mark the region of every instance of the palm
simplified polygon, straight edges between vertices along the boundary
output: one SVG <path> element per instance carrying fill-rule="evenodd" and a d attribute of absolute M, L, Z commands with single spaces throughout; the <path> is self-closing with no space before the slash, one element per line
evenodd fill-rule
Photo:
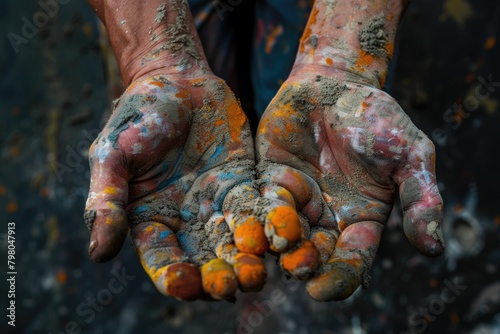
<path fill-rule="evenodd" d="M 257 148 L 260 176 L 274 196 L 284 189 L 290 193 L 297 211 L 306 217 L 310 225 L 310 238 L 320 252 L 323 265 L 318 276 L 309 280 L 307 288 L 313 298 L 324 300 L 346 298 L 362 283 L 367 284 L 369 270 L 379 243 L 381 232 L 390 212 L 399 189 L 405 213 L 405 232 L 412 243 L 421 251 L 430 255 L 438 254 L 441 249 L 437 226 L 442 210 L 442 203 L 435 183 L 432 144 L 410 121 L 395 101 L 385 93 L 372 87 L 340 80 L 332 76 L 317 76 L 310 71 L 300 73 L 300 79 L 293 75 L 284 84 L 268 108 L 259 126 L 257 138 Z"/>
<path fill-rule="evenodd" d="M 202 78 L 186 79 L 161 76 L 150 78 L 132 85 L 121 98 L 105 128 L 93 145 L 91 151 L 92 179 L 86 214 L 96 242 L 90 249 L 95 260 L 107 260 L 119 251 L 129 224 L 132 239 L 145 269 L 161 292 L 183 299 L 199 298 L 202 285 L 205 292 L 218 299 L 231 298 L 238 283 L 243 290 L 257 289 L 262 285 L 265 271 L 256 257 L 245 255 L 246 262 L 258 269 L 250 282 L 238 274 L 238 270 L 217 257 L 224 257 L 233 265 L 237 264 L 236 253 L 224 215 L 229 216 L 233 213 L 223 207 L 224 201 L 229 199 L 228 192 L 252 186 L 254 162 L 252 140 L 244 114 L 230 90 L 219 78 L 208 75 Z M 196 267 L 205 265 L 201 277 Z M 215 279 L 212 272 L 219 272 Z"/>

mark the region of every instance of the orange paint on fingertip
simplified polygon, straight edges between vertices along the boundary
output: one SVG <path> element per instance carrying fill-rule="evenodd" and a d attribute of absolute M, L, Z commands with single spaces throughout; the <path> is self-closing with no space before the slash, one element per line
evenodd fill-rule
<path fill-rule="evenodd" d="M 261 259 L 254 255 L 250 254 L 238 253 L 234 258 L 235 262 L 233 266 L 238 282 L 238 284 L 241 290 L 247 292 L 251 292 L 260 291 L 263 287 L 266 281 L 267 275 L 267 271 L 265 266 Z"/>
<path fill-rule="evenodd" d="M 242 223 L 237 226 L 234 231 L 234 241 L 236 246 L 241 252 L 253 254 L 257 255 L 261 255 L 265 253 L 269 248 L 269 244 L 262 225 L 254 216 L 250 216 Z"/>
<path fill-rule="evenodd" d="M 202 281 L 200 271 L 194 265 L 186 263 L 176 263 L 168 266 L 161 271 L 162 274 L 157 285 L 161 286 L 160 292 L 180 300 L 190 301 L 199 298 L 202 293 Z"/>
<path fill-rule="evenodd" d="M 238 285 L 235 273 L 231 265 L 222 259 L 213 259 L 201 267 L 201 273 L 203 290 L 213 298 L 218 300 L 229 299 L 235 295 Z"/>
<path fill-rule="evenodd" d="M 337 239 L 332 233 L 321 231 L 317 231 L 312 233 L 310 240 L 316 247 L 320 253 L 322 262 L 327 263 L 334 251 Z"/>
<path fill-rule="evenodd" d="M 287 206 L 279 206 L 269 212 L 267 216 L 268 221 L 275 228 L 275 233 L 281 237 L 285 238 L 291 246 L 300 240 L 302 234 L 300 220 L 296 211 L 294 208 Z"/>
<path fill-rule="evenodd" d="M 330 58 L 326 58 L 325 61 L 329 66 L 333 65 L 333 60 Z"/>
<path fill-rule="evenodd" d="M 280 264 L 283 269 L 291 274 L 294 278 L 301 279 L 305 279 L 309 277 L 318 267 L 320 263 L 320 254 L 319 252 L 312 242 L 308 240 L 304 240 L 304 241 L 300 243 L 298 247 L 291 251 L 286 253 L 283 253 L 280 258 Z"/>

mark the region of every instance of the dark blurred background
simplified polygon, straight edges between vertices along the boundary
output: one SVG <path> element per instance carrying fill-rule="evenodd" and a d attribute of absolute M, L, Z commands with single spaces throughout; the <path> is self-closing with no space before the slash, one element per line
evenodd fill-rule
<path fill-rule="evenodd" d="M 159 294 L 144 272 L 129 241 L 117 258 L 106 264 L 95 264 L 87 257 L 88 233 L 82 218 L 89 182 L 87 155 L 88 147 L 101 128 L 104 114 L 110 110 L 110 97 L 117 94 L 120 84 L 113 80 L 113 69 L 104 63 L 110 52 L 101 42 L 96 18 L 84 0 L 58 0 L 59 8 L 47 11 L 37 1 L 3 1 L 0 16 L 2 41 L 0 45 L 0 234 L 1 262 L 0 333 L 321 333 L 500 333 L 500 179 L 497 175 L 500 149 L 500 40 L 500 5 L 497 1 L 477 0 L 414 1 L 405 15 L 399 34 L 399 44 L 388 89 L 414 121 L 436 144 L 438 178 L 446 209 L 444 232 L 448 247 L 446 255 L 433 259 L 417 254 L 404 239 L 398 205 L 387 226 L 373 270 L 370 289 L 359 290 L 348 300 L 337 303 L 317 303 L 308 298 L 302 284 L 287 280 L 274 265 L 275 259 L 268 257 L 270 282 L 261 293 L 238 294 L 236 303 L 179 302 Z M 7 272 L 8 222 L 15 222 L 16 268 L 17 274 L 15 283 L 16 327 L 8 326 Z M 35 19 L 40 27 L 30 27 Z"/>

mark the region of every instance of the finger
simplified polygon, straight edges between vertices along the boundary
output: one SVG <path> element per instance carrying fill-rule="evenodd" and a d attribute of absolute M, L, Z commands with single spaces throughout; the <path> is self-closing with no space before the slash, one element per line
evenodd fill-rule
<path fill-rule="evenodd" d="M 233 298 L 236 292 L 238 287 L 236 275 L 231 265 L 223 259 L 216 258 L 218 259 L 212 259 L 201 267 L 202 284 L 203 290 L 216 300 L 223 300 Z"/>
<path fill-rule="evenodd" d="M 362 284 L 367 288 L 369 281 L 369 272 L 372 264 L 379 244 L 383 226 L 379 223 L 371 221 L 366 221 L 353 224 L 349 226 L 342 232 L 336 245 L 334 253 L 328 263 L 321 268 L 319 275 L 308 280 L 306 284 L 306 289 L 309 295 L 314 299 L 319 301 L 342 300 L 347 298 Z"/>
<path fill-rule="evenodd" d="M 318 267 L 320 263 L 320 254 L 318 250 L 312 242 L 308 240 L 303 240 L 297 244 L 294 248 L 280 255 L 280 264 L 281 268 L 290 274 L 294 279 L 304 280 L 308 278 Z"/>
<path fill-rule="evenodd" d="M 270 202 L 263 201 L 264 212 L 268 212 L 265 216 L 265 234 L 269 241 L 271 251 L 276 252 L 283 252 L 294 246 L 302 237 L 302 231 L 300 219 L 295 209 L 280 201 Z"/>
<path fill-rule="evenodd" d="M 201 297 L 203 292 L 202 287 L 202 278 L 199 270 L 195 265 L 185 262 L 189 259 L 180 248 L 175 235 L 172 230 L 163 224 L 155 222 L 146 222 L 133 226 L 131 233 L 132 241 L 137 251 L 143 267 L 146 272 L 154 283 L 157 289 L 162 293 L 180 300 L 194 300 Z"/>
<path fill-rule="evenodd" d="M 91 171 L 91 179 L 90 188 L 85 210 L 84 217 L 85 222 L 91 233 L 89 252 L 90 257 L 97 262 L 105 262 L 111 259 L 117 255 L 121 248 L 128 232 L 127 217 L 125 209 L 128 201 L 128 170 L 122 158 L 121 151 L 112 147 L 110 142 L 105 138 L 98 139 L 91 147 L 90 151 Z"/>
<path fill-rule="evenodd" d="M 267 272 L 263 262 L 260 258 L 252 254 L 244 253 L 239 252 L 233 241 L 232 234 L 228 226 L 222 213 L 215 213 L 207 223 L 205 229 L 207 233 L 208 241 L 215 252 L 218 258 L 223 259 L 227 262 L 232 265 L 240 290 L 247 292 L 252 291 L 260 291 L 263 287 L 266 281 L 267 276 Z"/>
<path fill-rule="evenodd" d="M 295 201 L 292 195 L 286 188 L 273 184 L 267 184 L 262 187 L 260 192 L 262 196 L 255 204 L 254 213 L 265 226 L 264 232 L 270 245 L 269 247 L 272 252 L 280 253 L 291 249 L 301 238 L 305 237 L 308 232 L 307 226 L 296 211 Z"/>
<path fill-rule="evenodd" d="M 339 234 L 340 233 L 332 229 L 326 229 L 319 226 L 311 227 L 310 240 L 315 246 L 318 251 L 319 251 L 321 263 L 326 264 L 333 254 L 338 237 Z"/>
<path fill-rule="evenodd" d="M 274 207 L 285 205 L 294 209 L 306 218 L 308 225 L 319 225 L 332 228 L 336 225 L 331 223 L 335 219 L 324 199 L 318 185 L 308 176 L 303 173 L 288 166 L 270 163 L 260 164 L 261 172 L 261 180 L 265 183 L 261 188 L 262 196 L 268 200 L 266 211 L 270 213 Z M 286 230 L 295 233 L 298 225 L 292 224 Z"/>
<path fill-rule="evenodd" d="M 262 224 L 253 213 L 254 208 L 254 204 L 260 196 L 259 191 L 254 187 L 252 183 L 245 183 L 233 187 L 228 193 L 224 201 L 223 208 L 225 219 L 234 234 L 234 242 L 236 246 L 241 252 L 259 255 L 263 254 L 269 249 L 269 244 Z"/>
<path fill-rule="evenodd" d="M 396 180 L 399 186 L 399 191 L 403 213 L 403 223 L 405 234 L 412 245 L 423 254 L 429 256 L 437 256 L 443 253 L 444 249 L 444 243 L 440 224 L 442 220 L 443 212 L 443 203 L 436 182 L 434 161 L 435 159 L 434 146 L 430 140 L 421 132 L 420 133 L 412 146 L 408 155 L 407 163 L 398 170 Z"/>

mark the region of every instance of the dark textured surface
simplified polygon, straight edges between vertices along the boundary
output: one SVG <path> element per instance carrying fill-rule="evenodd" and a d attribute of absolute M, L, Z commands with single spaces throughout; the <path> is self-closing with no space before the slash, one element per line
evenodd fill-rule
<path fill-rule="evenodd" d="M 390 91 L 415 122 L 436 144 L 438 177 L 446 206 L 445 222 L 448 226 L 444 237 L 449 247 L 446 255 L 435 259 L 418 255 L 404 238 L 399 214 L 392 215 L 375 261 L 369 289 L 356 292 L 354 297 L 339 303 L 317 303 L 306 296 L 303 284 L 282 278 L 273 258 L 269 257 L 269 283 L 261 293 L 239 294 L 236 303 L 180 302 L 159 295 L 143 271 L 129 241 L 117 258 L 103 265 L 91 262 L 87 254 L 89 234 L 82 219 L 89 182 L 87 150 L 101 127 L 103 113 L 110 108 L 94 16 L 84 1 L 72 1 L 60 6 L 51 20 L 19 46 L 16 54 L 7 36 L 10 31 L 20 35 L 24 16 L 30 21 L 40 8 L 37 4 L 11 1 L 1 4 L 0 25 L 3 38 L 0 48 L 0 204 L 2 271 L 6 272 L 6 222 L 16 221 L 16 328 L 9 327 L 3 311 L 0 322 L 0 333 L 140 333 L 401 333 L 498 333 L 500 329 L 500 222 L 498 160 L 500 113 L 500 84 L 483 85 L 489 80 L 500 83 L 500 43 L 491 43 L 500 30 L 500 5 L 493 1 L 449 0 L 442 2 L 423 0 L 413 2 L 405 16 L 400 33 L 400 47 L 393 68 Z M 0 305 L 5 311 L 6 282 L 2 279 Z M 469 245 L 465 252 L 460 242 Z"/>

